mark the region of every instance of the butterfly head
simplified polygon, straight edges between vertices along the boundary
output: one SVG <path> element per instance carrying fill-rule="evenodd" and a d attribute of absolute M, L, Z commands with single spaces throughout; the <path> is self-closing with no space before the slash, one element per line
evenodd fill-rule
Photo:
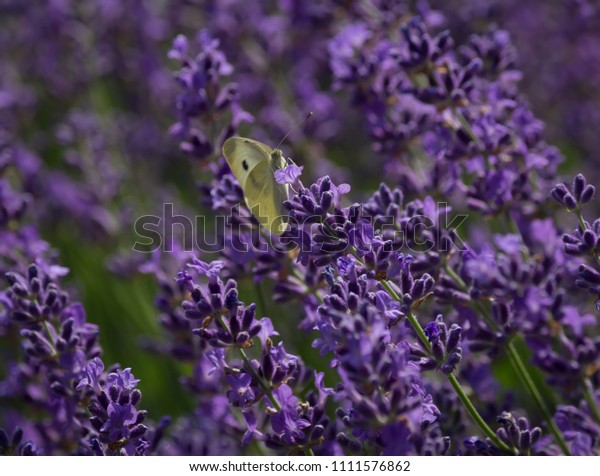
<path fill-rule="evenodd" d="M 283 158 L 283 154 L 280 148 L 274 148 L 271 154 L 271 160 L 275 163 L 280 163 L 280 161 L 284 160 Z"/>

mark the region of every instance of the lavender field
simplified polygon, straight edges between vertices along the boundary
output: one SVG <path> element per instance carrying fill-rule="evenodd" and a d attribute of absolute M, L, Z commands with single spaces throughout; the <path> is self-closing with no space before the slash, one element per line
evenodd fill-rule
<path fill-rule="evenodd" d="M 0 0 L 0 455 L 386 455 L 599 455 L 600 443 L 600 211 L 595 185 L 600 177 L 600 6 L 590 0 L 445 0 L 263 0 L 50 0 L 46 2 Z M 259 212 L 272 204 L 280 216 L 272 227 Z"/>

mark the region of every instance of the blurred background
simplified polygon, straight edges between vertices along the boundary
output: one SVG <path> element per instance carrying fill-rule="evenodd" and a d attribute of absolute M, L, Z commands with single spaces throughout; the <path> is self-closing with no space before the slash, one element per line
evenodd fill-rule
<path fill-rule="evenodd" d="M 167 56 L 174 38 L 181 33 L 192 41 L 200 30 L 207 28 L 235 69 L 229 78 L 238 85 L 242 107 L 255 117 L 251 136 L 274 145 L 311 110 L 316 117 L 291 135 L 287 152 L 306 167 L 310 179 L 327 173 L 352 185 L 356 200 L 381 182 L 380 167 L 374 167 L 362 116 L 348 105 L 350 99 L 332 87 L 326 43 L 357 9 L 372 9 L 372 2 L 282 0 L 253 2 L 241 0 L 202 1 L 182 0 L 51 0 L 43 2 L 0 0 L 0 125 L 19 146 L 19 168 L 35 204 L 33 221 L 39 226 L 43 237 L 59 251 L 61 264 L 72 270 L 65 280 L 83 302 L 90 321 L 100 325 L 100 339 L 107 361 L 133 367 L 136 377 L 141 378 L 145 407 L 154 415 L 183 413 L 193 407 L 177 383 L 179 374 L 190 371 L 148 350 L 147 341 L 160 333 L 154 301 L 157 290 L 154 278 L 138 272 L 139 263 L 147 258 L 131 251 L 134 242 L 133 221 L 142 214 L 160 214 L 163 203 L 174 203 L 175 214 L 202 215 L 199 186 L 207 164 L 195 156 L 192 143 L 182 146 L 169 129 L 180 119 L 177 104 L 181 89 L 174 75 L 179 63 Z M 399 24 L 411 9 L 423 13 L 435 30 L 449 29 L 458 43 L 490 28 L 507 29 L 515 45 L 523 88 L 537 117 L 545 122 L 547 140 L 560 148 L 568 159 L 562 166 L 565 176 L 584 169 L 595 180 L 600 159 L 600 6 L 581 0 L 550 2 L 546 0 L 433 0 L 426 2 L 379 2 L 394 11 Z M 291 311 L 269 303 L 269 312 L 289 316 Z M 301 353 L 309 365 L 317 356 L 308 348 Z M 292 325 L 285 342 L 298 339 Z"/>

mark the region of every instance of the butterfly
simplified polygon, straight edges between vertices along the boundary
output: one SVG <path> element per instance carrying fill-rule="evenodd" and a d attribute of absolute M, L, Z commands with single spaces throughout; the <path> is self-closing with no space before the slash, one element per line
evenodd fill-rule
<path fill-rule="evenodd" d="M 280 235 L 286 230 L 288 218 L 283 208 L 283 202 L 289 198 L 289 185 L 285 183 L 278 183 L 275 178 L 275 172 L 284 169 L 287 163 L 280 149 L 274 149 L 258 141 L 241 137 L 230 137 L 224 143 L 222 149 L 223 154 L 229 166 L 242 188 L 247 206 L 261 225 L 275 235 Z"/>

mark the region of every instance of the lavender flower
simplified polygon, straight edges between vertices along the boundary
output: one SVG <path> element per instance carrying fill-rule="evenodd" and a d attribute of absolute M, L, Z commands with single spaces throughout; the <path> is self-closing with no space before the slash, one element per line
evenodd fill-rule
<path fill-rule="evenodd" d="M 438 316 L 434 321 L 425 326 L 424 331 L 431 345 L 431 357 L 421 349 L 413 351 L 415 355 L 420 357 L 419 365 L 423 370 L 427 370 L 439 367 L 441 371 L 447 374 L 452 373 L 462 358 L 462 349 L 459 345 L 462 331 L 461 327 L 454 323 L 449 330 L 443 321 L 442 316 Z"/>
<path fill-rule="evenodd" d="M 305 168 L 302 166 L 298 167 L 297 165 L 293 164 L 289 164 L 285 169 L 275 171 L 275 178 L 277 183 L 284 184 L 294 184 L 298 179 L 302 173 L 302 170 Z"/>
<path fill-rule="evenodd" d="M 23 442 L 23 430 L 17 426 L 10 437 L 7 434 L 4 429 L 0 428 L 0 454 L 6 456 L 14 455 L 23 456 L 35 456 L 37 453 L 37 448 L 32 442 L 28 441 Z"/>
<path fill-rule="evenodd" d="M 243 410 L 248 427 L 242 441 L 245 445 L 253 439 L 264 441 L 267 446 L 292 451 L 312 451 L 312 447 L 323 443 L 323 432 L 328 423 L 324 416 L 325 398 L 321 397 L 307 405 L 300 402 L 289 385 L 293 383 L 301 384 L 305 373 L 301 359 L 286 352 L 282 344 L 274 346 L 272 339 L 276 333 L 269 318 L 255 319 L 256 304 L 245 306 L 238 298 L 237 283 L 231 279 L 224 284 L 216 273 L 208 275 L 208 283 L 204 285 L 194 284 L 194 280 L 188 281 L 193 301 L 182 302 L 187 318 L 201 323 L 201 327 L 193 331 L 219 353 L 219 359 L 212 359 L 218 371 L 222 373 L 227 387 L 226 394 L 230 404 Z M 246 354 L 259 341 L 262 348 L 260 360 L 250 359 Z M 222 348 L 237 350 L 239 359 L 226 359 Z M 256 406 L 263 399 L 268 408 L 267 414 L 256 413 Z"/>
<path fill-rule="evenodd" d="M 225 56 L 219 48 L 219 40 L 212 38 L 208 30 L 203 30 L 197 36 L 200 52 L 193 59 L 189 56 L 187 39 L 181 35 L 176 38 L 169 56 L 179 61 L 182 67 L 176 77 L 184 91 L 178 98 L 177 106 L 182 118 L 170 128 L 173 135 L 183 140 L 181 149 L 199 159 L 206 159 L 220 149 L 220 144 L 235 131 L 240 123 L 252 121 L 252 117 L 239 106 L 239 97 L 236 83 L 221 84 L 221 78 L 226 77 L 232 73 L 233 68 L 227 61 Z M 197 118 L 208 117 L 216 123 L 220 121 L 216 118 L 230 111 L 231 117 L 220 133 L 218 143 L 216 135 L 209 139 L 198 129 L 192 127 L 192 122 Z"/>
<path fill-rule="evenodd" d="M 455 9 L 453 2 L 374 2 L 350 4 L 283 1 L 268 7 L 232 0 L 151 6 L 141 1 L 132 12 L 116 3 L 92 2 L 86 10 L 58 2 L 33 10 L 10 5 L 1 38 L 10 55 L 0 85 L 0 197 L 0 272 L 6 283 L 0 290 L 0 357 L 6 364 L 0 391 L 0 443 L 0 454 L 222 455 L 262 453 L 272 455 L 516 455 L 596 455 L 600 432 L 599 365 L 600 349 L 592 296 L 600 296 L 600 220 L 596 216 L 592 175 L 577 174 L 571 185 L 561 184 L 556 172 L 564 157 L 544 139 L 546 124 L 531 111 L 542 111 L 552 138 L 557 123 L 539 97 L 550 90 L 577 150 L 598 141 L 584 136 L 581 117 L 594 121 L 593 102 L 562 104 L 560 90 L 577 99 L 591 69 L 540 75 L 531 68 L 547 71 L 527 39 L 538 34 L 564 64 L 596 64 L 594 48 L 581 44 L 597 23 L 593 7 L 580 0 L 559 23 L 564 35 L 538 33 L 557 30 L 553 15 L 565 8 L 537 2 L 514 11 L 494 1 L 495 10 L 477 0 Z M 290 184 L 289 225 L 281 237 L 267 237 L 246 206 L 243 191 L 220 153 L 224 139 L 238 133 L 272 144 L 285 135 L 293 162 L 274 173 L 276 182 Z M 154 278 L 157 327 L 141 338 L 141 347 L 176 370 L 181 394 L 174 417 L 153 422 L 142 408 L 140 381 L 128 366 L 108 365 L 97 340 L 101 331 L 109 346 L 123 323 L 104 336 L 113 314 L 123 317 L 125 323 L 146 317 L 149 279 L 137 276 L 138 271 Z M 126 252 L 127 230 L 138 213 L 167 200 L 203 217 L 205 225 L 193 249 L 167 230 L 163 249 L 144 256 Z M 94 284 L 102 262 L 108 256 L 123 280 L 100 291 Z M 154 383 L 143 374 L 145 403 L 158 406 Z M 177 114 L 169 131 L 180 147 L 168 146 L 162 121 L 173 113 Z M 92 303 L 93 325 L 70 285 Z M 286 135 L 307 110 L 315 111 L 314 119 Z M 59 266 L 58 252 L 43 237 L 60 246 L 72 270 Z M 172 39 L 168 59 L 176 66 L 173 82 L 162 52 Z M 576 215 L 577 226 L 563 224 L 565 210 Z M 536 80 L 532 103 L 523 93 Z M 499 365 L 512 368 L 496 380 Z M 494 16 L 503 20 L 491 28 L 487 21 Z M 531 24 L 527 18 L 542 18 L 544 25 Z M 175 160 L 182 150 L 192 161 Z M 189 25 L 202 28 L 194 38 Z"/>
<path fill-rule="evenodd" d="M 97 435 L 90 438 L 91 449 L 95 455 L 143 455 L 148 451 L 150 444 L 144 437 L 148 428 L 143 424 L 148 412 L 136 408 L 140 401 L 142 395 L 139 389 L 135 388 L 139 380 L 134 379 L 130 369 L 121 370 L 117 369 L 105 376 L 101 375 L 104 369 L 104 365 L 100 359 L 96 358 L 85 367 L 87 376 L 78 383 L 77 390 L 82 390 L 90 387 L 93 391 L 93 395 L 88 404 L 88 408 L 91 415 L 90 422 Z"/>
<path fill-rule="evenodd" d="M 587 183 L 585 178 L 582 174 L 578 174 L 574 179 L 571 192 L 564 184 L 557 184 L 551 192 L 552 198 L 565 207 L 568 211 L 573 211 L 589 202 L 593 197 L 595 193 L 595 187 Z"/>

